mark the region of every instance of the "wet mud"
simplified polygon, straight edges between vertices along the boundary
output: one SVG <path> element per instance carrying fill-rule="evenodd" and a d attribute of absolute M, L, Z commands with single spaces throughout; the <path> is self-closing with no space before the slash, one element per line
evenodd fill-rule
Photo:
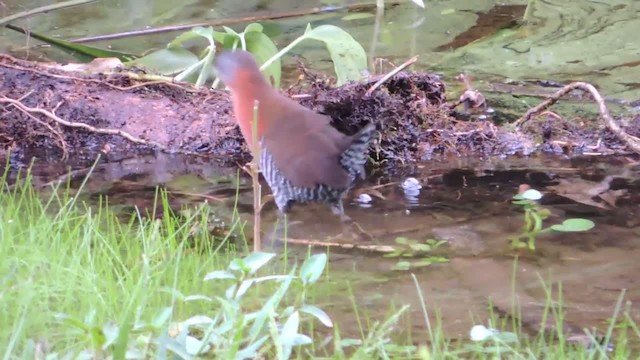
<path fill-rule="evenodd" d="M 47 154 L 53 158 L 67 158 L 86 163 L 92 162 L 99 151 L 105 152 L 110 161 L 155 152 L 194 154 L 218 160 L 223 165 L 233 165 L 246 162 L 250 157 L 232 114 L 230 99 L 225 91 L 197 88 L 188 84 L 149 80 L 144 74 L 119 72 L 100 74 L 90 74 L 62 71 L 43 64 L 24 61 L 4 55 L 0 57 L 0 96 L 3 120 L 0 124 L 0 155 L 12 154 L 12 165 L 26 165 L 32 153 Z M 624 152 L 624 145 L 596 120 L 574 123 L 551 115 L 529 123 L 524 131 L 515 131 L 507 125 L 496 125 L 488 115 L 482 120 L 470 120 L 465 112 L 449 105 L 456 102 L 446 99 L 446 85 L 440 77 L 430 73 L 400 72 L 371 92 L 372 86 L 381 76 L 373 77 L 365 82 L 333 87 L 328 79 L 303 71 L 304 81 L 288 89 L 288 94 L 305 106 L 331 116 L 335 127 L 347 133 L 355 133 L 365 122 L 374 121 L 381 135 L 370 151 L 370 168 L 378 168 L 389 174 L 401 167 L 411 166 L 438 156 L 480 156 L 528 154 L 543 152 L 576 154 L 597 151 L 603 153 Z M 631 135 L 640 136 L 640 116 L 625 120 L 625 130 Z"/>

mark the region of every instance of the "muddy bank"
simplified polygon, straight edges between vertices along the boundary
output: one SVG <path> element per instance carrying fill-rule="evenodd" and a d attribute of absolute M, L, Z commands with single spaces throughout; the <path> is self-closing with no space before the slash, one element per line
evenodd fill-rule
<path fill-rule="evenodd" d="M 105 151 L 110 159 L 118 159 L 158 151 L 195 154 L 214 158 L 227 165 L 244 162 L 250 158 L 238 128 L 233 120 L 230 101 L 225 91 L 195 88 L 189 84 L 152 80 L 146 74 L 117 72 L 105 74 L 88 74 L 64 71 L 42 64 L 23 61 L 0 55 L 0 101 L 2 105 L 2 120 L 0 124 L 0 157 L 11 151 L 13 165 L 24 165 L 34 152 L 50 154 L 51 158 L 67 158 L 91 162 L 99 151 Z M 388 80 L 373 92 L 366 94 L 379 78 L 334 89 L 325 78 L 316 77 L 305 72 L 305 84 L 288 89 L 288 93 L 303 105 L 328 114 L 334 119 L 333 125 L 346 133 L 353 133 L 367 121 L 376 121 L 381 134 L 379 141 L 371 150 L 371 165 L 392 171 L 400 165 L 409 165 L 441 155 L 469 156 L 527 154 L 539 151 L 560 153 L 611 152 L 624 151 L 623 143 L 595 119 L 576 124 L 547 115 L 542 121 L 530 122 L 524 132 L 514 131 L 507 126 L 497 126 L 490 119 L 483 121 L 464 121 L 462 114 L 450 109 L 445 94 L 445 85 L 439 77 L 428 73 L 402 72 Z M 625 130 L 631 135 L 640 136 L 640 116 L 626 122 Z"/>

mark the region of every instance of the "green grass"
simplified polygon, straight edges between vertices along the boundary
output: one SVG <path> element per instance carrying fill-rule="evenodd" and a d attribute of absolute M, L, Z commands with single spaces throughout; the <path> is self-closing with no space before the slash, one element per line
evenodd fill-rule
<path fill-rule="evenodd" d="M 312 343 L 293 348 L 292 358 L 368 359 L 377 358 L 456 359 L 461 358 L 492 359 L 498 352 L 503 359 L 567 359 L 634 358 L 630 345 L 640 341 L 640 332 L 621 302 L 612 311 L 613 322 L 606 336 L 613 334 L 614 352 L 607 352 L 601 345 L 589 350 L 548 334 L 530 337 L 518 330 L 515 335 L 520 342 L 493 341 L 474 343 L 466 339 L 448 339 L 443 335 L 440 319 L 423 309 L 423 319 L 410 319 L 406 307 L 391 304 L 387 319 L 364 319 L 356 304 L 358 288 L 347 284 L 350 294 L 333 294 L 353 303 L 354 318 L 362 333 L 346 340 L 340 333 L 341 319 L 334 319 L 334 329 L 328 328 L 308 313 L 300 312 L 300 326 L 293 330 L 294 312 L 308 305 L 314 287 L 327 291 L 326 282 L 335 280 L 325 275 L 307 283 L 293 276 L 323 271 L 317 263 L 275 261 L 252 273 L 250 259 L 240 260 L 248 254 L 246 243 L 233 244 L 227 239 L 213 239 L 205 229 L 212 210 L 209 206 L 198 207 L 186 216 L 177 216 L 169 208 L 165 197 L 159 192 L 156 198 L 163 203 L 165 214 L 161 217 L 137 213 L 125 218 L 112 212 L 105 201 L 94 207 L 86 206 L 75 193 L 63 187 L 45 196 L 32 188 L 28 175 L 19 186 L 8 188 L 3 177 L 0 194 L 0 316 L 0 354 L 4 353 L 4 359 L 33 358 L 48 353 L 51 358 L 77 358 L 82 351 L 86 358 L 123 358 L 127 350 L 131 356 L 136 352 L 147 358 L 170 358 L 174 352 L 189 357 L 178 349 L 186 333 L 176 337 L 176 324 L 197 315 L 205 316 L 218 322 L 190 331 L 194 339 L 216 333 L 219 348 L 204 354 L 203 358 L 221 358 L 251 344 L 267 358 L 287 358 L 287 344 L 303 339 L 297 332 L 311 336 Z M 248 279 L 263 279 L 237 300 L 224 296 L 228 288 Z M 548 292 L 548 315 L 561 325 L 562 311 Z M 236 274 L 237 280 L 203 280 L 208 273 L 226 271 Z M 402 329 L 408 323 L 423 323 L 428 332 L 412 335 L 410 328 Z M 519 329 L 517 322 L 501 322 L 494 316 L 494 324 Z M 218 299 L 185 301 L 187 295 L 199 295 Z M 274 274 L 286 275 L 276 280 L 260 277 Z M 170 350 L 164 355 L 157 349 L 163 346 Z M 422 296 L 416 282 L 416 296 Z M 236 220 L 232 227 L 241 229 Z"/>

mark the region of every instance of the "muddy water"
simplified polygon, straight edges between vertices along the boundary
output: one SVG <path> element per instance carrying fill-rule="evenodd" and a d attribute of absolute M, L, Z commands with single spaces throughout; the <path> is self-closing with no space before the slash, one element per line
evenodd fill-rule
<path fill-rule="evenodd" d="M 419 337 L 425 330 L 415 286 L 409 271 L 393 271 L 399 260 L 415 261 L 438 255 L 449 261 L 412 270 L 416 275 L 430 311 L 441 315 L 447 336 L 465 336 L 473 323 L 486 322 L 488 299 L 492 301 L 499 313 L 511 313 L 511 301 L 516 298 L 527 326 L 537 328 L 546 300 L 544 287 L 561 281 L 569 331 L 594 326 L 604 331 L 622 289 L 627 289 L 625 300 L 632 302 L 632 316 L 640 321 L 640 264 L 637 260 L 640 256 L 640 169 L 629 165 L 629 159 L 615 158 L 598 161 L 588 158 L 580 159 L 536 158 L 480 161 L 459 159 L 437 160 L 422 164 L 417 172 L 390 179 L 373 176 L 356 188 L 347 201 L 346 211 L 371 238 L 354 239 L 324 205 L 295 206 L 291 215 L 289 252 L 304 257 L 307 242 L 353 243 L 370 249 L 348 250 L 332 246 L 330 272 L 332 281 L 326 296 L 318 296 L 317 301 L 339 318 L 352 319 L 353 309 L 347 295 L 346 279 L 352 284 L 360 312 L 372 317 L 384 317 L 391 304 L 412 304 L 411 325 Z M 158 158 L 137 159 L 98 165 L 84 192 L 91 198 L 108 194 L 112 206 L 127 212 L 134 206 L 151 210 L 156 185 L 168 189 L 173 208 L 209 201 L 219 217 L 229 223 L 237 189 L 240 195 L 238 207 L 241 216 L 251 225 L 252 195 L 250 179 L 232 169 L 223 169 L 197 159 L 162 156 Z M 589 218 L 598 225 L 587 233 L 554 233 L 538 237 L 536 251 L 513 251 L 509 239 L 522 227 L 522 214 L 509 200 L 524 182 L 545 193 L 542 202 L 552 213 L 545 226 L 573 217 Z M 422 243 L 429 239 L 444 240 L 444 244 L 431 253 L 400 259 L 387 257 L 373 249 L 386 245 L 396 246 L 399 236 Z M 34 183 L 41 184 L 67 179 L 60 167 L 35 166 Z M 263 212 L 263 227 L 270 230 L 277 215 L 272 202 Z M 423 186 L 418 192 L 407 194 L 400 184 L 408 177 L 413 177 Z M 362 192 L 374 200 L 366 207 L 354 200 Z M 351 321 L 341 325 L 342 330 L 357 334 L 357 322 Z M 79 184 L 87 172 L 77 168 L 71 184 Z M 512 281 L 517 256 L 515 289 Z M 314 251 L 326 251 L 322 246 L 315 246 Z"/>

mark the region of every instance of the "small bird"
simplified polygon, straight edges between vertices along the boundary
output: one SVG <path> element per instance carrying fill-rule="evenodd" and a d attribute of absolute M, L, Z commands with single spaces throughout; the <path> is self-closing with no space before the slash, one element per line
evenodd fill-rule
<path fill-rule="evenodd" d="M 351 189 L 357 177 L 365 178 L 364 166 L 368 156 L 368 148 L 373 138 L 375 127 L 374 123 L 369 123 L 352 136 L 345 135 L 332 126 L 330 117 L 315 112 L 303 106 L 272 88 L 260 71 L 255 58 L 249 52 L 238 50 L 224 52 L 216 57 L 214 67 L 219 77 L 231 91 L 234 115 L 248 146 L 253 147 L 253 137 L 254 101 L 258 100 L 257 127 L 257 138 L 261 149 L 260 162 L 260 170 L 271 190 L 280 216 L 287 215 L 293 203 L 324 202 L 329 204 L 333 213 L 340 216 L 342 221 L 347 222 L 351 219 L 345 215 L 342 200 L 343 196 Z"/>

